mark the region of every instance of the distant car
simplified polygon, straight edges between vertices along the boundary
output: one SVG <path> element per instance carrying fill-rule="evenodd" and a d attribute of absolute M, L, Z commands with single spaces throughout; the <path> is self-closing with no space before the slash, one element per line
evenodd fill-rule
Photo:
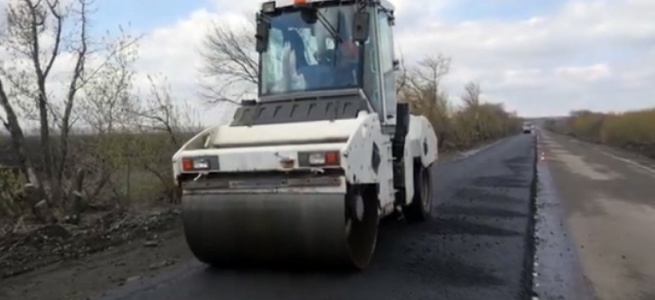
<path fill-rule="evenodd" d="M 533 132 L 534 128 L 534 127 L 531 123 L 527 122 L 523 124 L 523 128 L 522 130 L 524 134 L 531 134 Z"/>

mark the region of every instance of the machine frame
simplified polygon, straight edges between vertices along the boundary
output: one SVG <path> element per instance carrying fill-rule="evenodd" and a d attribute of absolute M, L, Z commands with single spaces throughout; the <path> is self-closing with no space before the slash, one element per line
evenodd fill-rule
<path fill-rule="evenodd" d="M 312 211 L 315 219 L 323 219 L 320 209 L 297 197 L 304 194 L 310 199 L 328 199 L 311 204 L 332 203 L 325 211 L 345 210 L 346 219 L 360 224 L 352 230 L 362 232 L 359 241 L 348 241 L 347 259 L 360 270 L 369 263 L 374 248 L 379 220 L 398 211 L 409 221 L 425 221 L 429 219 L 433 201 L 431 166 L 438 158 L 437 137 L 429 121 L 424 117 L 410 114 L 408 105 L 396 100 L 395 72 L 397 64 L 393 50 L 393 6 L 385 0 L 309 1 L 296 0 L 294 4 L 278 7 L 272 1 L 264 3 L 257 17 L 257 50 L 264 53 L 269 41 L 267 15 L 334 5 L 357 5 L 357 12 L 368 13 L 369 23 L 362 28 L 362 22 L 353 21 L 353 39 L 359 43 L 359 71 L 364 72 L 364 66 L 375 67 L 375 86 L 369 94 L 363 80 L 358 81 L 359 86 L 347 89 L 306 91 L 267 96 L 262 94 L 260 81 L 257 100 L 245 100 L 237 110 L 230 124 L 208 128 L 185 143 L 173 157 L 172 162 L 175 183 L 182 191 L 183 205 L 188 212 L 185 218 L 185 230 L 189 244 L 196 257 L 207 263 L 226 263 L 228 255 L 245 256 L 247 252 L 262 259 L 262 254 L 243 250 L 254 248 L 253 240 L 265 238 L 253 234 L 239 252 L 230 252 L 239 247 L 210 242 L 206 239 L 228 239 L 235 244 L 239 243 L 232 232 L 213 237 L 209 228 L 237 228 L 237 221 L 221 219 L 229 208 L 244 214 L 246 207 L 253 210 L 252 215 L 261 215 L 264 211 L 277 212 L 283 218 L 297 218 L 300 213 Z M 300 237 L 288 238 L 289 244 L 310 238 L 320 232 L 303 232 Z M 306 216 L 293 226 L 321 227 Z M 271 222 L 268 234 L 289 234 L 286 230 Z M 364 40 L 373 39 L 374 55 L 368 56 Z M 258 227 L 245 230 L 251 234 L 265 230 Z M 339 197 L 345 197 L 344 208 L 339 208 Z M 389 51 L 383 59 L 380 49 Z M 284 195 L 297 200 L 282 200 Z M 383 34 L 381 30 L 388 25 L 387 32 Z M 262 75 L 261 54 L 259 76 Z M 278 200 L 266 200 L 267 195 Z M 289 207 L 282 213 L 280 207 Z"/>

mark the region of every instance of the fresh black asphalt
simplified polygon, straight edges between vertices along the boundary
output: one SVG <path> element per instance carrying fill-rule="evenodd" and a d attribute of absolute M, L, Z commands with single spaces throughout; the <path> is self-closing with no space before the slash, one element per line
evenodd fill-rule
<path fill-rule="evenodd" d="M 209 268 L 196 261 L 190 261 L 167 273 L 105 293 L 104 299 L 192 299 L 196 300 L 209 299 L 404 299 L 531 299 L 534 246 L 534 224 L 536 155 L 534 135 L 516 135 L 507 138 L 487 149 L 465 159 L 439 164 L 433 168 L 436 189 L 432 220 L 421 224 L 410 224 L 396 220 L 386 220 L 381 225 L 376 253 L 371 265 L 362 272 L 340 273 L 321 271 L 306 272 L 271 270 L 218 270 Z"/>

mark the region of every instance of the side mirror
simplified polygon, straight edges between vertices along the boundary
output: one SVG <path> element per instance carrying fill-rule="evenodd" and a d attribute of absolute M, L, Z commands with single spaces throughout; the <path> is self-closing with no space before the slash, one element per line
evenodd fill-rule
<path fill-rule="evenodd" d="M 354 17 L 353 23 L 352 36 L 353 40 L 357 42 L 363 43 L 367 40 L 369 36 L 370 18 L 370 14 L 367 12 L 357 12 Z"/>
<path fill-rule="evenodd" d="M 393 65 L 393 70 L 396 71 L 400 70 L 400 63 L 398 59 L 394 59 L 392 63 Z"/>
<path fill-rule="evenodd" d="M 270 25 L 258 15 L 257 19 L 256 32 L 255 36 L 256 40 L 256 51 L 261 53 L 266 51 L 268 45 L 269 33 Z"/>

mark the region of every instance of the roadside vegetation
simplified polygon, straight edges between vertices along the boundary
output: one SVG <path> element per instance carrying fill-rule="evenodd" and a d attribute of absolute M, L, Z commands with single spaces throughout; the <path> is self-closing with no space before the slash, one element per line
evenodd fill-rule
<path fill-rule="evenodd" d="M 138 58 L 138 45 L 141 38 L 120 30 L 116 34 L 91 35 L 93 0 L 58 1 L 10 0 L 3 11 L 4 25 L 0 34 L 0 51 L 3 61 L 0 65 L 0 224 L 0 278 L 27 271 L 47 262 L 84 255 L 138 236 L 161 225 L 149 218 L 132 213 L 141 207 L 176 202 L 176 192 L 172 185 L 170 163 L 171 156 L 186 138 L 198 129 L 192 121 L 191 112 L 172 98 L 164 77 L 159 74 L 135 74 L 134 65 Z"/>
<path fill-rule="evenodd" d="M 655 158 L 655 108 L 639 110 L 618 113 L 604 113 L 588 111 L 574 111 L 566 118 L 558 120 L 550 120 L 547 124 L 547 129 L 557 133 L 568 135 L 585 141 L 602 144 L 630 151 L 653 158 Z"/>
<path fill-rule="evenodd" d="M 189 131 L 188 114 L 171 97 L 164 80 L 151 74 L 146 78 L 137 78 L 132 66 L 138 58 L 138 43 L 141 38 L 121 31 L 114 35 L 91 36 L 89 27 L 93 2 L 89 0 L 63 1 L 14 0 L 9 2 L 6 12 L 6 23 L 0 44 L 4 56 L 11 59 L 0 67 L 0 120 L 5 130 L 1 140 L 3 167 L 1 173 L 4 188 L 0 200 L 0 216 L 10 220 L 10 227 L 2 230 L 12 232 L 27 222 L 77 224 L 84 213 L 93 207 L 98 208 L 125 210 L 133 203 L 141 200 L 174 195 L 169 179 L 170 169 L 165 167 L 175 149 L 183 139 L 183 132 Z M 139 80 L 149 83 L 146 91 L 138 91 L 134 84 Z"/>
<path fill-rule="evenodd" d="M 426 56 L 415 65 L 407 67 L 401 65 L 397 79 L 398 93 L 398 98 L 400 102 L 408 103 L 413 114 L 425 116 L 431 122 L 439 138 L 439 149 L 444 152 L 468 149 L 516 133 L 520 130 L 522 122 L 515 113 L 507 111 L 501 103 L 495 103 L 483 102 L 481 98 L 482 92 L 480 84 L 473 81 L 466 83 L 464 87 L 464 92 L 460 97 L 460 105 L 453 104 L 447 91 L 442 88 L 441 81 L 450 72 L 451 58 L 439 54 Z"/>
<path fill-rule="evenodd" d="M 4 16 L 7 21 L 0 35 L 0 54 L 7 59 L 0 67 L 0 225 L 0 278 L 28 271 L 39 260 L 53 261 L 88 254 L 136 236 L 147 236 L 146 231 L 167 227 L 157 222 L 169 218 L 179 202 L 178 192 L 173 185 L 170 159 L 183 142 L 201 129 L 184 103 L 187 99 L 174 99 L 162 74 L 137 74 L 134 70 L 140 38 L 120 30 L 117 34 L 91 35 L 93 0 L 60 1 L 56 0 L 10 0 Z M 413 113 L 425 115 L 435 127 L 442 151 L 463 150 L 518 132 L 521 121 L 501 105 L 481 101 L 481 86 L 475 82 L 468 83 L 461 98 L 463 105 L 454 105 L 440 83 L 450 69 L 450 58 L 428 55 L 416 65 L 399 67 L 398 75 L 399 99 L 410 104 Z M 208 32 L 200 51 L 206 63 L 201 72 L 203 80 L 201 96 L 206 104 L 214 105 L 223 102 L 238 104 L 238 96 L 253 90 L 257 82 L 257 67 L 253 27 L 231 27 L 216 23 Z M 142 213 L 156 207 L 169 209 L 164 213 L 158 212 L 151 218 Z"/>

